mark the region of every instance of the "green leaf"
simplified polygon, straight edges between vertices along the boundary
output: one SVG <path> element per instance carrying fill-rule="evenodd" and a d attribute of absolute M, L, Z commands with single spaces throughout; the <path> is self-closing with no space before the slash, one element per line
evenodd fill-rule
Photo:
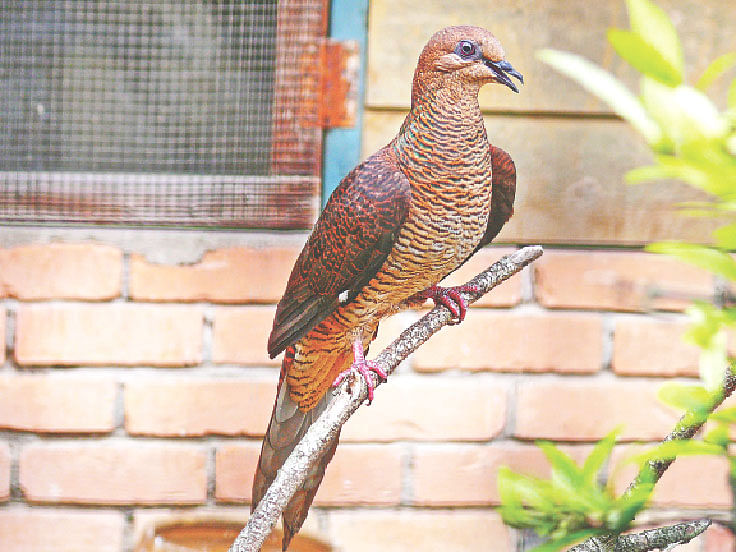
<path fill-rule="evenodd" d="M 606 460 L 610 455 L 616 442 L 616 439 L 621 429 L 617 429 L 611 432 L 598 442 L 586 459 L 582 469 L 583 476 L 589 484 L 594 484 L 598 473 Z"/>
<path fill-rule="evenodd" d="M 499 493 L 502 502 L 513 501 L 517 496 L 512 492 L 513 488 L 512 482 L 515 474 L 508 466 L 500 466 L 497 472 L 497 486 Z"/>
<path fill-rule="evenodd" d="M 658 165 L 654 165 L 639 167 L 628 171 L 625 176 L 625 180 L 630 184 L 639 184 L 643 182 L 657 180 L 675 179 L 684 180 L 694 187 L 701 189 L 707 188 L 709 184 L 707 175 L 675 158 L 670 158 L 668 155 L 667 160 L 672 159 L 674 162 L 669 162 Z"/>
<path fill-rule="evenodd" d="M 733 79 L 730 84 L 727 96 L 727 107 L 732 110 L 736 110 L 736 79 Z"/>
<path fill-rule="evenodd" d="M 673 89 L 675 102 L 680 110 L 685 116 L 686 126 L 687 131 L 691 129 L 696 130 L 706 138 L 722 138 L 728 129 L 726 122 L 713 102 L 702 91 L 684 84 Z"/>
<path fill-rule="evenodd" d="M 732 52 L 721 55 L 712 62 L 709 65 L 697 81 L 695 87 L 702 91 L 706 91 L 712 84 L 716 80 L 724 73 L 736 65 L 736 52 Z"/>
<path fill-rule="evenodd" d="M 584 483 L 583 471 L 572 458 L 549 442 L 539 442 L 538 445 L 542 450 L 550 463 L 552 469 L 553 477 L 559 480 L 574 489 L 581 487 Z"/>
<path fill-rule="evenodd" d="M 520 508 L 523 506 L 529 506 L 538 509 L 551 509 L 554 505 L 547 495 L 549 494 L 549 483 L 543 480 L 521 474 L 515 473 L 506 466 L 502 466 L 498 471 L 497 476 L 497 486 L 502 504 L 507 507 Z"/>
<path fill-rule="evenodd" d="M 587 484 L 582 470 L 573 459 L 550 443 L 541 442 L 537 445 L 542 449 L 551 465 L 552 476 L 551 480 L 550 497 L 556 503 L 558 507 L 568 511 L 581 512 L 595 510 L 606 509 L 609 505 L 608 497 L 598 488 L 595 482 Z"/>
<path fill-rule="evenodd" d="M 673 88 L 664 84 L 658 80 L 645 75 L 641 81 L 641 100 L 648 113 L 659 125 L 666 137 L 676 145 L 712 138 L 718 138 L 724 135 L 727 129 L 726 122 L 710 99 L 701 92 L 692 87 L 681 85 Z"/>
<path fill-rule="evenodd" d="M 653 252 L 666 254 L 680 259 L 696 266 L 700 267 L 731 280 L 736 280 L 736 261 L 729 254 L 714 248 L 693 244 L 677 242 L 658 242 L 647 245 L 646 250 Z"/>
<path fill-rule="evenodd" d="M 613 531 L 619 533 L 625 531 L 635 517 L 645 506 L 651 496 L 654 489 L 654 476 L 652 470 L 648 470 L 640 473 L 634 486 L 617 499 L 615 508 L 610 513 L 607 522 L 607 527 Z"/>
<path fill-rule="evenodd" d="M 548 49 L 539 51 L 535 54 L 541 60 L 578 83 L 584 88 L 608 104 L 613 111 L 626 120 L 651 144 L 658 144 L 662 138 L 662 133 L 657 124 L 647 113 L 637 98 L 617 79 L 600 67 L 584 58 L 570 53 Z"/>
<path fill-rule="evenodd" d="M 711 414 L 710 418 L 716 421 L 727 423 L 736 423 L 736 407 L 725 408 L 719 409 L 712 414 Z"/>
<path fill-rule="evenodd" d="M 498 469 L 497 476 L 497 487 L 501 503 L 510 508 L 520 508 L 523 503 L 521 497 L 521 493 L 518 492 L 515 484 L 519 476 L 506 466 L 502 466 Z"/>
<path fill-rule="evenodd" d="M 693 201 L 677 202 L 675 205 L 679 208 L 683 209 L 683 212 L 691 211 L 701 213 L 697 216 L 702 216 L 711 218 L 716 217 L 723 217 L 736 211 L 736 203 L 729 201 L 720 201 L 716 202 L 712 201 Z M 730 249 L 727 247 L 723 247 L 723 249 Z"/>
<path fill-rule="evenodd" d="M 723 326 L 731 324 L 731 318 L 726 311 L 704 301 L 698 301 L 688 307 L 686 311 L 691 321 L 690 326 L 684 335 L 685 339 L 702 349 L 706 349 L 711 347 L 711 343 L 718 332 L 720 332 Z"/>
<path fill-rule="evenodd" d="M 684 66 L 682 50 L 677 33 L 671 21 L 665 12 L 651 1 L 647 0 L 627 0 L 631 30 L 638 34 L 655 49 L 682 75 Z"/>
<path fill-rule="evenodd" d="M 628 183 L 635 184 L 650 180 L 675 179 L 683 180 L 691 186 L 715 195 L 726 197 L 733 195 L 735 189 L 734 178 L 728 175 L 728 170 L 724 171 L 709 165 L 695 162 L 670 155 L 661 155 L 657 157 L 658 165 L 647 166 L 634 169 L 628 172 L 625 177 Z M 733 209 L 732 202 L 722 202 L 717 204 L 711 203 L 712 208 L 716 208 L 726 212 Z"/>
<path fill-rule="evenodd" d="M 601 533 L 600 531 L 592 530 L 581 530 L 569 534 L 562 537 L 556 538 L 537 546 L 528 552 L 556 552 L 561 549 L 582 541 L 590 537 Z"/>
<path fill-rule="evenodd" d="M 721 329 L 715 333 L 711 339 L 708 347 L 702 349 L 699 361 L 700 378 L 708 389 L 713 390 L 719 389 L 728 368 L 727 345 L 727 337 L 726 332 Z"/>
<path fill-rule="evenodd" d="M 712 232 L 718 246 L 724 249 L 731 250 L 736 249 L 736 223 L 732 223 L 721 227 Z"/>
<path fill-rule="evenodd" d="M 668 405 L 678 409 L 683 410 L 697 414 L 707 414 L 710 410 L 713 400 L 712 393 L 708 391 L 705 387 L 698 385 L 686 385 L 674 382 L 669 382 L 662 385 L 658 391 L 658 396 L 659 400 Z"/>
<path fill-rule="evenodd" d="M 678 86 L 682 81 L 681 72 L 675 67 L 654 47 L 637 33 L 616 29 L 609 29 L 607 34 L 608 40 L 618 54 L 622 58 L 640 72 L 653 78 L 669 86 Z"/>
<path fill-rule="evenodd" d="M 730 326 L 736 325 L 736 308 L 732 307 L 728 307 L 722 308 L 714 307 L 719 313 L 722 318 L 723 325 Z"/>
<path fill-rule="evenodd" d="M 649 461 L 668 460 L 683 456 L 712 455 L 722 455 L 723 451 L 722 447 L 709 442 L 688 439 L 682 440 L 665 441 L 645 452 L 630 457 L 625 461 L 641 465 Z"/>
<path fill-rule="evenodd" d="M 728 425 L 725 423 L 717 423 L 715 427 L 704 436 L 704 441 L 715 445 L 721 447 L 724 452 L 725 453 L 729 444 L 729 434 Z"/>

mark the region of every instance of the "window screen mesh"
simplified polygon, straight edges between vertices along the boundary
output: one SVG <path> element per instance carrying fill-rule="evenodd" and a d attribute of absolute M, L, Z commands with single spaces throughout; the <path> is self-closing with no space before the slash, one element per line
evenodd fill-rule
<path fill-rule="evenodd" d="M 322 131 L 314 124 L 317 101 L 313 61 L 320 36 L 325 33 L 325 0 L 199 0 L 0 1 L 0 218 L 6 220 L 251 227 L 308 227 L 313 221 L 318 201 Z"/>

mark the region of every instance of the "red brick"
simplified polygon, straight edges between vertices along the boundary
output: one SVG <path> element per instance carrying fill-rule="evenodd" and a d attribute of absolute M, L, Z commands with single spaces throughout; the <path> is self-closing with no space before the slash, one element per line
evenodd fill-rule
<path fill-rule="evenodd" d="M 548 307 L 557 308 L 583 308 L 634 311 L 654 309 L 681 310 L 690 304 L 692 297 L 710 296 L 713 292 L 713 277 L 707 272 L 663 255 L 633 252 L 589 251 L 548 251 L 534 264 L 536 288 L 535 292 L 539 302 Z"/>
<path fill-rule="evenodd" d="M 280 359 L 270 360 L 267 353 L 267 342 L 272 326 L 275 313 L 275 307 L 269 306 L 253 306 L 251 307 L 220 307 L 216 309 L 213 330 L 212 358 L 215 363 L 228 363 L 252 365 L 280 365 Z"/>
<path fill-rule="evenodd" d="M 630 317 L 617 320 L 615 332 L 613 362 L 613 370 L 620 375 L 691 376 L 698 376 L 698 365 L 699 349 L 694 345 L 684 342 L 682 336 L 688 326 L 687 322 Z"/>
<path fill-rule="evenodd" d="M 261 442 L 250 442 L 236 445 L 222 445 L 217 448 L 216 455 L 216 476 L 215 496 L 217 501 L 226 502 L 252 502 L 252 482 L 261 449 Z"/>
<path fill-rule="evenodd" d="M 399 447 L 388 445 L 359 445 L 341 444 L 338 448 L 335 456 L 328 466 L 325 477 L 315 498 L 315 504 L 327 506 L 365 504 L 380 505 L 389 505 L 398 504 L 400 497 L 400 474 L 401 456 Z M 216 456 L 216 497 L 218 501 L 233 502 L 247 502 L 251 500 L 251 491 L 252 479 L 260 450 L 260 444 L 249 443 L 244 445 L 232 445 L 219 447 Z"/>
<path fill-rule="evenodd" d="M 420 445 L 416 447 L 414 457 L 413 502 L 418 505 L 431 506 L 442 506 L 461 505 L 470 506 L 498 504 L 497 473 L 500 466 L 506 466 L 523 473 L 539 476 L 547 476 L 549 472 L 547 462 L 540 448 L 532 445 L 503 443 L 486 446 L 461 444 L 453 445 Z M 581 461 L 590 450 L 588 446 L 564 447 L 564 451 Z"/>
<path fill-rule="evenodd" d="M 133 443 L 119 444 L 96 443 L 92 444 L 63 443 L 50 445 L 42 444 L 27 445 L 22 451 L 20 458 L 20 482 L 25 498 L 32 502 L 101 504 L 192 504 L 203 503 L 206 499 L 207 478 L 206 473 L 206 451 L 199 447 L 188 445 L 169 445 Z"/>
<path fill-rule="evenodd" d="M 9 497 L 10 472 L 11 460 L 9 447 L 7 443 L 0 442 L 0 501 L 6 501 Z M 0 542 L 2 542 L 1 538 Z"/>
<path fill-rule="evenodd" d="M 712 509 L 727 509 L 731 507 L 731 493 L 728 481 L 728 462 L 726 458 L 718 456 L 684 456 L 677 459 L 665 472 L 656 486 L 652 499 L 652 504 L 658 507 Z M 614 452 L 613 463 L 618 467 L 614 473 L 617 492 L 621 493 L 627 488 L 636 475 L 637 467 L 632 464 L 626 465 L 621 462 L 632 453 L 643 451 L 642 447 L 623 447 Z"/>
<path fill-rule="evenodd" d="M 114 430 L 114 405 L 116 394 L 116 383 L 112 380 L 90 377 L 42 375 L 22 375 L 20 376 L 0 376 L 0 427 L 16 430 L 39 432 L 108 432 Z"/>
<path fill-rule="evenodd" d="M 0 540 L 3 552 L 46 552 L 50 551 L 61 552 L 118 552 L 123 549 L 123 533 L 124 521 L 122 513 L 107 511 L 91 511 L 53 510 L 41 508 L 26 509 L 14 508 L 0 511 Z"/>
<path fill-rule="evenodd" d="M 421 440 L 489 440 L 501 432 L 505 422 L 507 403 L 507 387 L 482 376 L 475 376 L 460 378 L 395 376 L 375 391 L 375 399 L 369 408 L 361 408 L 345 425 L 341 434 L 342 440 L 365 441 Z"/>
<path fill-rule="evenodd" d="M 62 299 L 102 300 L 120 296 L 121 289 L 122 267 L 122 255 L 119 249 L 101 244 L 85 243 L 71 244 L 55 243 L 51 244 L 22 246 L 9 249 L 0 249 L 0 296 L 16 298 L 23 300 Z"/>
<path fill-rule="evenodd" d="M 152 301 L 207 301 L 227 303 L 248 302 L 277 302 L 283 293 L 289 274 L 299 252 L 297 248 L 276 247 L 264 248 L 251 248 L 239 247 L 209 251 L 205 253 L 200 261 L 194 264 L 173 266 L 150 263 L 141 255 L 131 255 L 130 272 L 130 296 L 137 300 Z"/>
<path fill-rule="evenodd" d="M 413 354 L 415 369 L 419 371 L 434 371 L 457 368 L 468 370 L 477 370 L 590 373 L 599 370 L 602 356 L 602 324 L 599 316 L 590 314 L 528 314 L 502 313 L 484 310 L 474 310 L 459 326 L 444 328 Z"/>
<path fill-rule="evenodd" d="M 720 525 L 712 524 L 706 531 L 703 536 L 699 537 L 702 540 L 704 540 L 704 545 L 703 552 L 722 552 L 730 550 L 733 550 L 736 545 L 736 539 L 733 534 L 726 528 Z"/>
<path fill-rule="evenodd" d="M 164 436 L 199 436 L 211 434 L 263 436 L 270 417 L 276 392 L 276 381 L 257 381 L 237 379 L 181 379 L 177 378 L 161 379 L 138 378 L 125 385 L 125 405 L 126 427 L 128 433 Z"/>
<path fill-rule="evenodd" d="M 335 456 L 328 466 L 324 479 L 315 497 L 315 504 L 329 506 L 364 504 L 377 505 L 394 505 L 399 503 L 401 488 L 401 449 L 394 445 L 355 445 L 345 444 L 338 447 Z"/>
<path fill-rule="evenodd" d="M 665 407 L 657 400 L 656 395 L 659 384 L 651 382 L 627 381 L 599 381 L 591 382 L 570 379 L 551 382 L 539 382 L 522 384 L 519 388 L 516 404 L 516 422 L 515 435 L 521 438 L 532 439 L 570 440 L 575 441 L 600 439 L 616 427 L 622 426 L 621 438 L 626 439 L 661 439 L 673 428 L 678 414 Z"/>
<path fill-rule="evenodd" d="M 119 304 L 95 305 L 64 304 L 60 305 L 21 305 L 17 312 L 15 353 L 18 363 L 28 365 L 40 364 L 44 365 L 111 364 L 135 365 L 146 364 L 168 366 L 196 364 L 202 359 L 202 308 L 190 307 Z"/>
<path fill-rule="evenodd" d="M 515 550 L 509 529 L 505 527 L 498 514 L 492 511 L 433 510 L 429 511 L 336 511 L 330 512 L 330 541 L 339 549 L 354 552 L 371 552 L 378 550 L 385 552 L 405 552 L 408 548 L 424 552 L 468 551 L 491 550 L 501 552 Z"/>
<path fill-rule="evenodd" d="M 508 248 L 488 247 L 480 250 L 463 266 L 443 280 L 442 285 L 450 286 L 464 284 L 481 272 L 486 269 L 503 256 L 512 253 L 516 249 Z M 519 303 L 521 299 L 521 283 L 524 275 L 518 274 L 498 286 L 479 300 L 473 306 L 511 306 Z"/>
<path fill-rule="evenodd" d="M 727 459 L 723 457 L 707 456 L 683 457 L 677 459 L 664 474 L 654 490 L 653 503 L 659 506 L 673 506 L 687 508 L 710 508 L 729 509 L 732 504 L 732 497 L 728 481 L 728 475 L 729 471 Z"/>

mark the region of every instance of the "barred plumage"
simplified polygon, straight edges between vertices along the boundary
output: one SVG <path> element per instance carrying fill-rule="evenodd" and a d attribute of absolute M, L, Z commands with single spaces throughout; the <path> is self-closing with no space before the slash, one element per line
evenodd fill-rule
<path fill-rule="evenodd" d="M 517 90 L 507 75 L 522 78 L 504 59 L 502 46 L 490 32 L 476 27 L 447 27 L 434 35 L 420 55 L 413 82 L 412 107 L 396 138 L 347 175 L 329 200 L 294 267 L 278 309 L 267 348 L 272 357 L 285 350 L 276 403 L 264 441 L 253 489 L 254 508 L 292 449 L 324 407 L 332 381 L 353 362 L 352 344 L 358 339 L 366 349 L 375 336 L 379 321 L 417 294 L 434 285 L 466 261 L 478 248 L 492 240 L 511 214 L 515 187 L 515 168 L 508 154 L 489 144 L 478 102 L 478 91 L 485 83 L 498 82 Z M 334 443 L 284 512 L 284 549 L 300 527 L 338 442 Z"/>

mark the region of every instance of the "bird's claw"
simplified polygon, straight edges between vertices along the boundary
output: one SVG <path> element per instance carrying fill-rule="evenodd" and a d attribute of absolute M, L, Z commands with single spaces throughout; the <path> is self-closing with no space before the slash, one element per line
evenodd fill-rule
<path fill-rule="evenodd" d="M 354 361 L 350 367 L 339 374 L 331 385 L 336 388 L 347 376 L 355 371 L 361 375 L 366 383 L 368 390 L 368 404 L 372 404 L 375 386 L 370 372 L 374 372 L 381 380 L 386 380 L 388 376 L 387 372 L 376 362 L 372 360 L 365 360 L 362 342 L 357 338 L 353 344 L 354 357 Z"/>
<path fill-rule="evenodd" d="M 469 292 L 476 293 L 481 290 L 478 286 L 472 285 L 465 285 L 449 287 L 445 287 L 437 285 L 433 285 L 418 294 L 422 299 L 431 299 L 436 305 L 440 304 L 446 307 L 451 313 L 453 317 L 450 323 L 452 325 L 458 324 L 464 320 L 467 311 L 468 301 L 460 294 Z"/>

